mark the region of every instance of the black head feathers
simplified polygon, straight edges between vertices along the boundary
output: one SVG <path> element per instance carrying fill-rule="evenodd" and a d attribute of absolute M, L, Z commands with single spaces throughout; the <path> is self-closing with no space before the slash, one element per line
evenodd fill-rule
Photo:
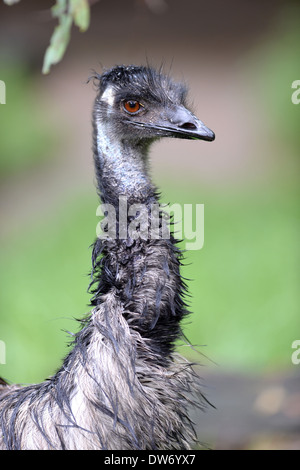
<path fill-rule="evenodd" d="M 187 88 L 184 84 L 175 82 L 167 75 L 163 74 L 161 69 L 155 70 L 153 67 L 129 65 L 130 66 L 120 65 L 104 71 L 102 75 L 96 73 L 89 78 L 94 80 L 95 85 L 99 89 L 100 95 L 111 85 L 117 91 L 125 90 L 134 92 L 135 96 L 141 95 L 155 101 L 163 102 L 171 101 L 177 104 L 186 105 Z"/>

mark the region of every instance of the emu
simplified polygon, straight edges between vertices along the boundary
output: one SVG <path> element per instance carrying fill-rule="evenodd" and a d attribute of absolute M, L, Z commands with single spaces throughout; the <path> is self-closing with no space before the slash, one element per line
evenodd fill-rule
<path fill-rule="evenodd" d="M 138 218 L 138 212 L 125 219 L 125 237 L 119 236 L 124 229 L 117 218 L 116 236 L 112 238 L 104 223 L 103 237 L 98 237 L 93 245 L 91 281 L 90 289 L 92 310 L 81 322 L 81 328 L 74 337 L 72 349 L 57 372 L 44 382 L 27 386 L 9 385 L 0 378 L 0 449 L 94 449 L 111 450 L 190 449 L 197 440 L 189 414 L 190 405 L 206 407 L 206 401 L 193 366 L 175 352 L 175 341 L 184 334 L 179 323 L 189 314 L 184 298 L 186 286 L 180 275 L 182 254 L 173 235 L 168 238 L 158 237 L 148 238 L 129 235 L 129 223 Z M 214 140 L 214 134 L 186 106 L 187 89 L 164 74 L 149 67 L 132 65 L 114 67 L 92 77 L 98 90 L 93 110 L 93 148 L 98 191 L 103 204 L 114 208 L 119 217 L 121 196 L 128 207 L 137 204 L 144 207 L 149 217 L 151 206 L 159 201 L 159 193 L 149 177 L 148 156 L 150 144 L 163 137 L 190 139 Z M 140 231 L 137 223 L 136 235 Z"/>

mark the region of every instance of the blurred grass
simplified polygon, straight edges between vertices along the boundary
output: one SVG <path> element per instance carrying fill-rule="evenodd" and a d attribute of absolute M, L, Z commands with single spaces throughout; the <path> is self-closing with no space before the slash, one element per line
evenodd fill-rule
<path fill-rule="evenodd" d="M 193 313 L 185 330 L 187 337 L 198 350 L 222 367 L 255 370 L 285 368 L 291 366 L 291 343 L 300 330 L 298 284 L 299 251 L 295 251 L 299 230 L 297 192 L 297 187 L 278 188 L 278 183 L 254 192 L 247 190 L 222 194 L 204 191 L 205 215 L 205 240 L 203 250 L 186 252 L 186 265 L 183 271 L 184 276 L 190 279 L 189 286 L 191 295 L 190 308 Z M 199 193 L 190 191 L 176 192 L 183 202 L 199 203 Z M 201 357 L 186 351 L 193 359 L 201 361 Z"/>
<path fill-rule="evenodd" d="M 24 382 L 41 380 L 56 370 L 63 355 L 67 352 L 66 343 L 72 339 L 63 330 L 74 332 L 78 329 L 76 318 L 80 318 L 88 311 L 87 304 L 89 300 L 86 290 L 89 283 L 90 253 L 89 247 L 95 235 L 95 213 L 93 209 L 95 198 L 81 195 L 75 200 L 69 201 L 45 220 L 37 221 L 34 225 L 22 228 L 22 233 L 2 242 L 0 275 L 1 293 L 0 301 L 1 323 L 1 338 L 7 345 L 7 364 L 1 367 L 1 374 L 9 379 Z"/>

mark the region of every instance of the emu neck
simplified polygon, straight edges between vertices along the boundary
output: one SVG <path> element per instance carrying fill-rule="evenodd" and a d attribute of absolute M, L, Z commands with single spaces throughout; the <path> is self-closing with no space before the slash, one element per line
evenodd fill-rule
<path fill-rule="evenodd" d="M 172 236 L 166 239 L 149 237 L 134 239 L 118 236 L 105 239 L 97 239 L 94 245 L 92 280 L 89 291 L 94 294 L 91 303 L 95 306 L 105 305 L 109 294 L 115 296 L 120 303 L 124 318 L 145 338 L 163 361 L 168 357 L 174 346 L 174 342 L 182 333 L 178 322 L 187 314 L 182 296 L 185 289 L 179 273 L 181 255 Z M 151 205 L 157 201 L 156 189 L 152 184 L 147 171 L 147 151 L 150 144 L 116 141 L 104 124 L 95 126 L 94 145 L 94 155 L 100 195 L 103 202 L 114 205 L 118 216 L 119 198 L 125 196 L 129 205 L 137 203 L 146 205 L 147 211 L 150 215 Z M 110 316 L 118 314 L 119 310 L 109 308 Z M 129 227 L 130 221 L 128 217 L 127 222 Z"/>
<path fill-rule="evenodd" d="M 95 143 L 94 154 L 96 173 L 100 195 L 102 201 L 118 206 L 120 196 L 126 197 L 129 203 L 141 203 L 146 204 L 155 200 L 155 189 L 148 174 L 147 158 L 150 142 L 118 139 L 116 135 L 111 131 L 106 123 L 98 122 L 95 131 Z"/>

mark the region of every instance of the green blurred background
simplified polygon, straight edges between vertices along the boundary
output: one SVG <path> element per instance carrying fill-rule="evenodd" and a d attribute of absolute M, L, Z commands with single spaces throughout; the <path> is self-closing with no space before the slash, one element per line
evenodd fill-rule
<path fill-rule="evenodd" d="M 6 344 L 6 364 L 0 365 L 0 375 L 13 382 L 26 383 L 40 381 L 53 373 L 68 350 L 69 332 L 77 332 L 77 320 L 89 310 L 88 288 L 91 252 L 89 247 L 96 237 L 96 209 L 98 204 L 93 175 L 90 115 L 95 92 L 92 85 L 84 84 L 92 69 L 100 70 L 118 63 L 144 63 L 146 59 L 156 66 L 164 61 L 175 77 L 188 82 L 194 111 L 217 134 L 215 143 L 164 140 L 154 147 L 151 158 L 153 178 L 162 190 L 164 201 L 205 205 L 205 242 L 202 250 L 187 252 L 183 273 L 189 280 L 191 316 L 185 327 L 185 333 L 200 354 L 189 348 L 179 347 L 183 354 L 206 365 L 204 374 L 235 374 L 255 376 L 298 374 L 300 366 L 291 364 L 292 342 L 300 337 L 299 298 L 299 184 L 300 105 L 292 104 L 292 82 L 300 78 L 300 11 L 298 2 L 218 0 L 157 1 L 104 0 L 93 5 L 91 27 L 84 35 L 73 29 L 70 45 L 62 62 L 53 68 L 49 76 L 41 76 L 42 62 L 54 25 L 48 10 L 53 3 L 27 0 L 10 7 L 0 4 L 0 79 L 6 82 L 6 105 L 0 105 L 0 339 Z M 300 395 L 294 415 L 300 424 Z"/>

